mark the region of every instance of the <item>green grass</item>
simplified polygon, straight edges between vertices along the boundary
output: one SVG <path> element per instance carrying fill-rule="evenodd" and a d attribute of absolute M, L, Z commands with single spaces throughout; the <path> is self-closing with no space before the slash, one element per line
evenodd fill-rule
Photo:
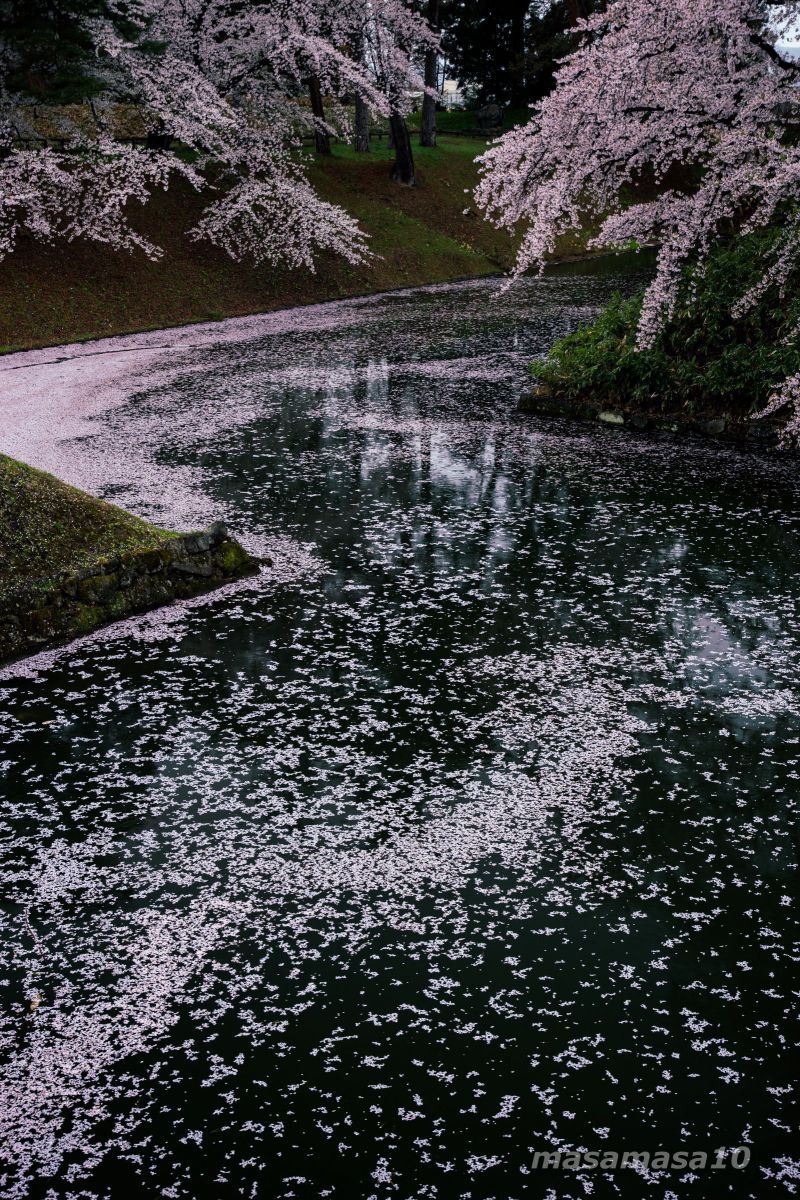
<path fill-rule="evenodd" d="M 452 133 L 472 133 L 480 128 L 478 116 L 474 110 L 454 109 L 437 112 L 436 117 L 437 129 L 441 134 Z M 516 109 L 509 108 L 503 112 L 500 132 L 507 131 L 516 125 L 524 123 L 530 119 L 530 109 L 526 108 Z M 409 125 L 415 129 L 419 128 L 420 116 L 416 114 L 409 117 Z"/>
<path fill-rule="evenodd" d="M 347 145 L 335 144 L 331 158 L 310 158 L 310 176 L 323 198 L 352 212 L 369 235 L 373 259 L 356 267 L 331 254 L 320 257 L 316 272 L 233 262 L 221 249 L 188 240 L 186 235 L 210 197 L 198 195 L 181 180 L 131 214 L 136 226 L 165 250 L 159 262 L 82 241 L 46 245 L 24 238 L 15 252 L 4 260 L 0 283 L 0 347 L 7 351 L 240 315 L 415 285 L 435 283 L 505 271 L 513 261 L 515 240 L 492 227 L 474 211 L 471 195 L 478 173 L 474 159 L 487 145 L 482 139 L 442 136 L 435 150 L 414 146 L 419 185 L 412 190 L 390 181 L 391 152 L 386 141 L 374 142 L 370 154 L 358 155 Z"/>
<path fill-rule="evenodd" d="M 432 148 L 419 145 L 416 134 L 412 133 L 412 148 L 416 165 L 425 167 L 436 163 L 445 154 L 462 154 L 474 159 L 485 151 L 487 146 L 486 140 L 475 137 L 459 137 L 442 134 L 438 139 L 438 147 Z M 373 139 L 368 156 L 356 152 L 352 145 L 342 142 L 333 142 L 332 147 L 332 158 L 363 162 L 367 157 L 372 161 L 391 163 L 394 158 L 394 151 L 389 148 L 388 141 L 385 137 L 381 139 Z"/>
<path fill-rule="evenodd" d="M 750 311 L 734 318 L 731 314 L 737 300 L 761 278 L 765 266 L 778 251 L 783 231 L 779 228 L 756 232 L 715 249 L 701 275 L 686 268 L 674 313 L 649 349 L 637 349 L 637 329 L 642 307 L 642 294 L 624 302 L 618 295 L 594 322 L 555 343 L 546 359 L 532 364 L 533 375 L 554 397 L 572 401 L 590 401 L 641 412 L 742 419 L 763 407 L 781 381 L 800 370 L 796 331 L 800 318 L 800 272 L 793 272 L 782 295 L 774 284 Z"/>
<path fill-rule="evenodd" d="M 0 454 L 0 612 L 4 597 L 26 591 L 33 593 L 44 592 L 63 573 L 97 565 L 99 570 L 104 560 L 126 551 L 156 548 L 173 536 L 122 510 L 66 484 L 45 473 Z"/>

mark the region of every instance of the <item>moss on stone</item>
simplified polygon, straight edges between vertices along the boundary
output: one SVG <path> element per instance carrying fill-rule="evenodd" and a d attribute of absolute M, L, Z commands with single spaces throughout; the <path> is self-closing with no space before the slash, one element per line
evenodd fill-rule
<path fill-rule="evenodd" d="M 96 629 L 107 619 L 102 609 L 94 605 L 80 605 L 75 608 L 70 619 L 70 635 L 77 636 L 92 632 Z"/>
<path fill-rule="evenodd" d="M 215 554 L 215 560 L 220 569 L 227 575 L 231 575 L 242 569 L 246 569 L 249 562 L 249 557 L 241 545 L 232 541 L 227 541 L 218 548 Z"/>
<path fill-rule="evenodd" d="M 130 599 L 129 595 L 125 591 L 120 591 L 112 598 L 104 608 L 104 621 L 121 619 L 130 614 L 131 610 Z"/>

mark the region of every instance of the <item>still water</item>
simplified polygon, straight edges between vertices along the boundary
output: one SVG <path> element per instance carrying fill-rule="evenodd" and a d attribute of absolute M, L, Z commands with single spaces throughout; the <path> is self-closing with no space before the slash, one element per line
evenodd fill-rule
<path fill-rule="evenodd" d="M 800 781 L 797 467 L 746 453 L 538 421 L 514 412 L 529 360 L 632 280 L 615 262 L 527 282 L 498 298 L 494 282 L 462 284 L 16 356 L 1 362 L 0 447 L 176 529 L 223 517 L 248 546 L 273 560 L 259 577 L 6 669 L 0 680 L 2 876 L 0 1131 L 4 1197 L 250 1197 L 268 1200 L 515 1200 L 522 1197 L 792 1195 L 800 1175 L 794 1090 L 797 1038 L 796 814 Z M 713 1152 L 720 1147 L 750 1150 L 746 1169 L 542 1170 L 533 1165 L 542 1150 Z"/>

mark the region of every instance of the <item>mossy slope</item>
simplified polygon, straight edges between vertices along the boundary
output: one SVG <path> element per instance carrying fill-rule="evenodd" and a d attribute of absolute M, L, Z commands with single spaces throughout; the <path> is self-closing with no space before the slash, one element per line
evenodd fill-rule
<path fill-rule="evenodd" d="M 173 536 L 135 516 L 66 484 L 54 477 L 0 454 L 0 607 L 4 598 L 23 589 L 44 590 L 62 574 L 78 572 L 122 553 L 159 548 Z"/>
<path fill-rule="evenodd" d="M 0 662 L 63 643 L 115 620 L 212 589 L 229 580 L 258 572 L 258 565 L 237 542 L 233 541 L 220 523 L 198 533 L 174 534 L 158 529 L 112 505 L 85 494 L 43 473 L 0 455 Z"/>

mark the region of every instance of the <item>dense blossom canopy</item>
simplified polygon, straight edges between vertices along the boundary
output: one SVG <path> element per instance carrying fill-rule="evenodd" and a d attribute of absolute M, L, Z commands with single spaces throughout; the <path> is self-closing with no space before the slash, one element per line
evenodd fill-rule
<path fill-rule="evenodd" d="M 534 109 L 531 122 L 508 133 L 485 154 L 478 199 L 485 211 L 502 226 L 526 225 L 517 263 L 517 272 L 543 266 L 562 233 L 579 225 L 589 211 L 603 219 L 594 246 L 621 247 L 651 243 L 659 246 L 656 277 L 647 292 L 639 328 L 639 344 L 648 347 L 674 309 L 687 265 L 701 270 L 717 239 L 778 222 L 785 231 L 773 258 L 764 262 L 762 281 L 738 302 L 743 312 L 771 287 L 781 288 L 800 259 L 800 64 L 774 50 L 800 16 L 799 0 L 773 6 L 765 0 L 611 0 L 604 12 L 579 23 L 580 45 L 561 67 L 554 92 Z M 775 403 L 800 400 L 800 376 L 788 381 Z"/>
<path fill-rule="evenodd" d="M 318 250 L 334 250 L 355 261 L 365 254 L 365 241 L 355 221 L 339 208 L 321 201 L 307 180 L 298 146 L 304 129 L 316 120 L 298 101 L 312 76 L 334 97 L 358 91 L 377 113 L 401 110 L 410 87 L 422 87 L 416 65 L 423 50 L 436 39 L 406 0 L 278 0 L 239 4 L 221 0 L 108 0 L 104 11 L 82 18 L 97 58 L 94 73 L 102 88 L 92 99 L 93 128 L 88 133 L 65 109 L 60 113 L 65 145 L 47 146 L 19 135 L 27 101 L 11 89 L 15 47 L 0 35 L 0 255 L 10 251 L 21 229 L 41 238 L 85 236 L 117 247 L 159 252 L 129 227 L 124 208 L 131 197 L 142 199 L 178 171 L 199 187 L 214 183 L 217 192 L 192 233 L 221 245 L 233 256 L 311 266 Z M 112 101 L 139 107 L 156 149 L 122 144 L 115 136 Z M 184 150 L 180 155 L 163 148 L 175 144 Z"/>

